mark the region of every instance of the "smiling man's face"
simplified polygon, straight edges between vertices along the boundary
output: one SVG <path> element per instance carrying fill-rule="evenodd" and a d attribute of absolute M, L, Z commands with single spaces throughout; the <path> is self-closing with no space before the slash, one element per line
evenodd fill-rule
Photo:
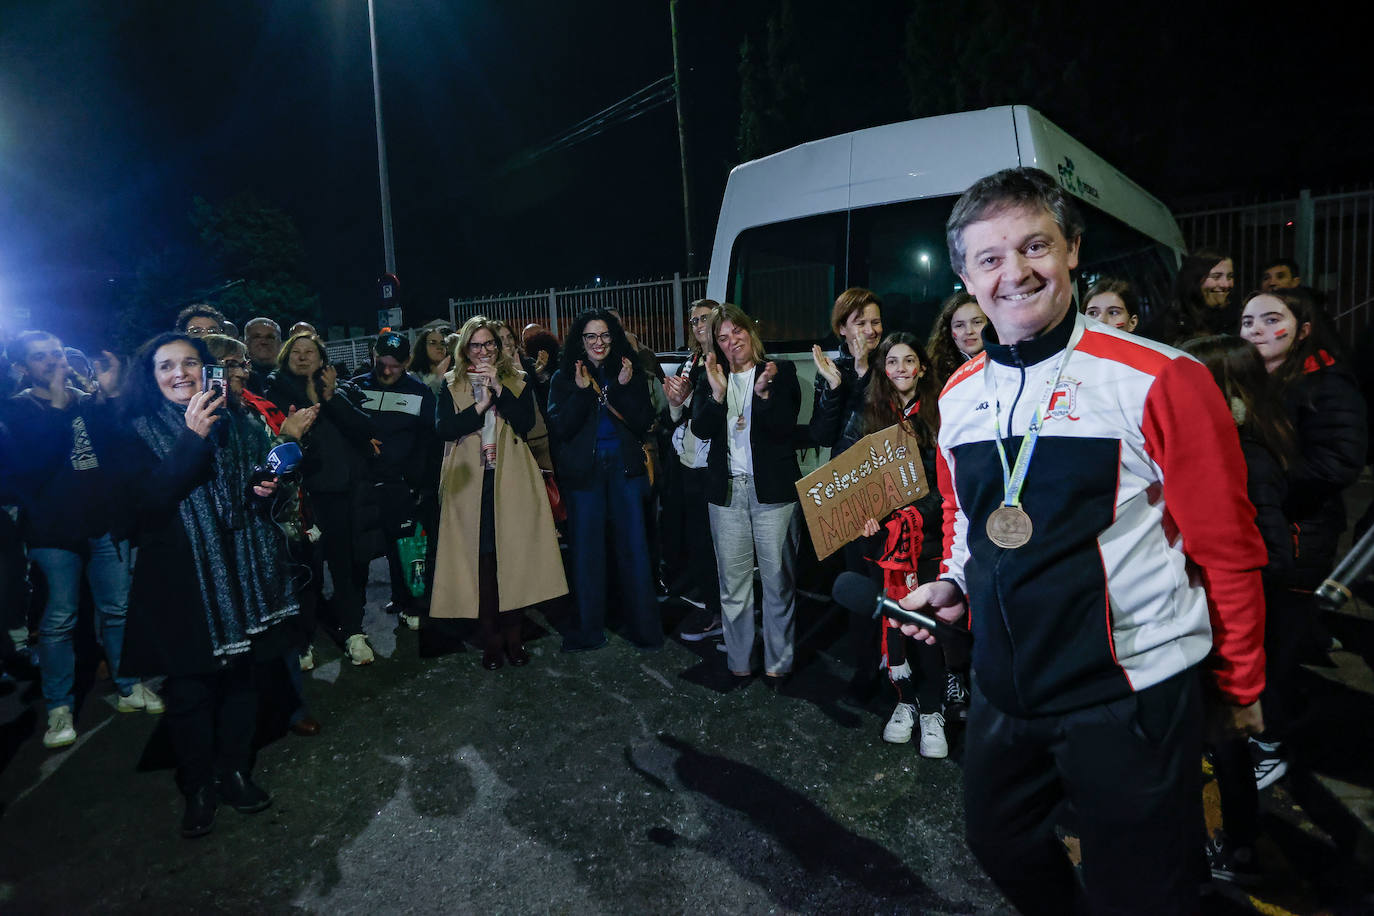
<path fill-rule="evenodd" d="M 1026 207 L 1012 207 L 994 211 L 988 218 L 969 224 L 962 233 L 966 260 L 960 275 L 968 291 L 973 294 L 997 332 L 999 341 L 1007 345 L 1027 339 L 1058 325 L 1072 307 L 1071 271 L 1077 267 L 1079 239 L 1067 240 L 1049 210 Z"/>

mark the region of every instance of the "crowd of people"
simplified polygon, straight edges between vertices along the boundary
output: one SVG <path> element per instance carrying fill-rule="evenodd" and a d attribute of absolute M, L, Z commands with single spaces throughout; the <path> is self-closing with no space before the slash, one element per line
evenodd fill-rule
<path fill-rule="evenodd" d="M 239 333 L 211 304 L 193 305 L 127 360 L 107 351 L 91 362 L 44 330 L 19 333 L 7 345 L 15 392 L 0 407 L 2 525 L 8 633 L 22 647 L 35 625 L 49 748 L 74 742 L 74 634 L 83 572 L 94 602 L 96 635 L 124 711 L 164 713 L 176 748 L 186 837 L 208 833 L 218 802 L 251 813 L 271 803 L 249 773 L 259 671 L 283 673 L 290 729 L 305 737 L 319 732 L 302 687 L 318 632 L 332 635 L 355 667 L 375 661 L 362 621 L 369 562 L 387 557 L 391 613 L 412 630 L 473 640 L 486 670 L 531 663 L 522 641 L 524 611 L 567 595 L 572 610 L 560 633 L 566 653 L 603 648 L 610 621 L 631 645 L 650 652 L 666 642 L 659 597 L 674 593 L 700 610 L 678 634 L 687 641 L 721 637 L 728 676 L 780 685 L 794 670 L 799 569 L 808 556 L 796 490 L 799 449 L 819 446 L 835 457 L 870 433 L 901 424 L 918 445 L 931 492 L 865 527 L 843 551 L 843 568 L 869 576 L 893 598 L 973 631 L 972 646 L 912 625 L 850 618 L 857 688 L 885 679 L 893 708 L 880 736 L 935 759 L 948 755 L 947 727 L 964 722 L 969 844 L 1010 899 L 1026 912 L 1057 912 L 1077 890 L 1048 824 L 1062 797 L 1079 811 L 1087 898 L 1170 908 L 1197 884 L 1183 863 L 1202 846 L 1194 799 L 1204 739 L 1222 789 L 1225 832 L 1206 846 L 1216 878 L 1255 879 L 1258 792 L 1285 775 L 1298 702 L 1294 676 L 1303 658 L 1331 647 L 1311 600 L 1347 527 L 1342 494 L 1366 464 L 1366 406 L 1348 359 L 1294 263 L 1276 259 L 1244 296 L 1225 252 L 1196 250 L 1183 260 L 1173 302 L 1146 315 L 1127 279 L 1097 276 L 1080 296 L 1073 283 L 1082 229 L 1069 198 L 1044 173 L 1022 168 L 981 180 L 956 205 L 948 226 L 951 263 L 962 281 L 925 338 L 885 327 L 882 300 L 869 289 L 845 289 L 830 314 L 838 352 L 813 347 L 812 417 L 802 428 L 798 362 L 767 353 L 757 322 L 735 304 L 698 300 L 687 314 L 689 350 L 671 373 L 608 309 L 580 314 L 561 341 L 538 325 L 515 330 L 484 315 L 417 335 L 383 331 L 362 374 L 339 371 L 314 328 L 254 317 Z M 1128 803 L 1089 773 L 1105 761 L 1117 777 L 1151 784 Z M 21 587 L 30 563 L 46 600 L 29 621 Z M 1119 855 L 1123 829 L 1138 846 L 1148 832 L 1157 855 Z M 1203 707 L 1225 722 L 1203 735 Z M 289 473 L 267 457 L 296 454 Z M 403 549 L 423 533 L 418 556 Z"/>

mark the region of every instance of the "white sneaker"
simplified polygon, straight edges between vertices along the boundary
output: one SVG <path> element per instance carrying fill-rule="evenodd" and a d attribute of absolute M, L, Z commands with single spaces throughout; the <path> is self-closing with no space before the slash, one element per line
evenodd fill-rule
<path fill-rule="evenodd" d="M 74 728 L 71 708 L 67 706 L 60 706 L 48 712 L 48 726 L 43 739 L 44 746 L 48 748 L 59 748 L 73 744 L 77 738 L 77 734 Z"/>
<path fill-rule="evenodd" d="M 118 712 L 130 712 L 145 711 L 151 714 L 159 714 L 165 711 L 165 705 L 161 698 L 141 682 L 134 685 L 130 695 L 120 697 L 116 708 Z"/>
<path fill-rule="evenodd" d="M 420 623 L 420 619 L 418 615 L 408 614 L 403 611 L 399 615 L 400 619 L 408 629 L 415 631 L 419 629 Z"/>
<path fill-rule="evenodd" d="M 919 755 L 928 758 L 944 758 L 948 756 L 948 746 L 945 734 L 943 717 L 939 712 L 919 715 L 921 735 L 919 745 Z"/>
<path fill-rule="evenodd" d="M 300 669 L 303 671 L 309 671 L 315 668 L 315 661 L 313 651 L 313 646 L 308 646 L 304 652 L 300 654 L 299 659 Z"/>
<path fill-rule="evenodd" d="M 908 743 L 911 739 L 916 717 L 916 708 L 913 704 L 905 703 L 898 703 L 895 708 L 882 733 L 883 740 L 889 743 L 900 744 Z"/>
<path fill-rule="evenodd" d="M 361 633 L 348 637 L 346 644 L 346 651 L 354 666 L 370 665 L 375 659 L 373 651 L 367 641 L 367 637 Z"/>

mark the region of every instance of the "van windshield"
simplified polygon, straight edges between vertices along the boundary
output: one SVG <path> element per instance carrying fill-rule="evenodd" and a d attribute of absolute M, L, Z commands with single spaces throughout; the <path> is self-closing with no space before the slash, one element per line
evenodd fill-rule
<path fill-rule="evenodd" d="M 906 330 L 926 337 L 944 299 L 963 286 L 949 266 L 944 227 L 956 197 L 946 196 L 817 215 L 747 229 L 737 236 L 732 252 L 727 296 L 761 323 L 761 332 L 771 351 L 804 351 L 817 341 L 829 349 L 839 345 L 828 324 L 835 297 L 852 285 L 872 289 L 882 301 L 885 331 Z M 1077 279 L 1081 291 L 1102 275 L 1130 280 L 1141 297 L 1144 313 L 1166 306 L 1177 259 L 1170 249 L 1090 205 L 1080 202 L 1086 227 Z"/>

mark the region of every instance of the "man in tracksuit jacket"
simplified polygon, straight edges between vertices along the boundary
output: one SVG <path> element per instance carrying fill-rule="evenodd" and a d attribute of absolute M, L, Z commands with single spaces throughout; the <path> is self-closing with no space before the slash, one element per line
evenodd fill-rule
<path fill-rule="evenodd" d="M 387 331 L 380 334 L 374 347 L 373 370 L 352 380 L 365 397 L 362 407 L 372 420 L 377 437 L 376 452 L 369 466 L 386 530 L 386 553 L 390 576 L 391 601 L 385 610 L 399 614 L 410 629 L 418 629 L 420 612 L 428 600 L 433 568 L 426 568 L 424 595 L 415 600 L 408 589 L 409 571 L 402 564 L 397 543 L 411 520 L 418 522 L 430 539 L 437 538 L 438 517 L 436 463 L 430 460 L 439 448 L 434 432 L 436 401 L 433 390 L 406 371 L 412 349 L 405 334 Z"/>
<path fill-rule="evenodd" d="M 986 350 L 951 377 L 941 397 L 938 474 L 944 500 L 945 556 L 940 580 L 920 586 L 902 603 L 957 622 L 966 608 L 973 635 L 973 688 L 964 759 L 966 831 L 970 847 L 1004 894 L 1023 912 L 1176 913 L 1197 910 L 1204 837 L 1200 774 L 1205 690 L 1228 728 L 1254 732 L 1262 724 L 1257 699 L 1264 684 L 1263 601 L 1259 571 L 1266 556 L 1245 491 L 1246 473 L 1233 420 L 1207 369 L 1180 351 L 1112 330 L 1074 311 L 1070 273 L 1077 265 L 1082 223 L 1067 193 L 1039 169 L 1014 169 L 981 179 L 956 204 L 946 227 L 951 263 L 990 320 Z M 1081 842 L 1084 888 L 1080 887 L 1054 827 L 1061 815 Z M 905 626 L 918 639 L 931 634 Z"/>

